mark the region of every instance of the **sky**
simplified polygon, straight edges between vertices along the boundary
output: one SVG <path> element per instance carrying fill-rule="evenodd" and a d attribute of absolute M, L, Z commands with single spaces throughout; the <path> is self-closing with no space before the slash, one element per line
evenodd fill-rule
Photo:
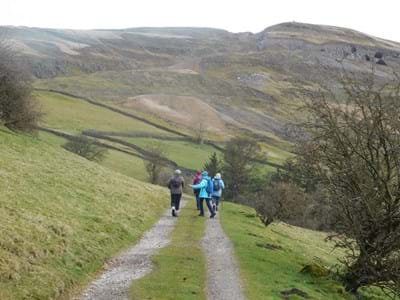
<path fill-rule="evenodd" d="M 328 1 L 320 0 L 190 0 L 116 0 L 109 1 L 100 0 L 0 0 L 3 4 L 0 13 L 0 25 L 9 25 L 52 28 L 87 29 L 110 29 L 136 27 L 191 26 L 198 27 L 209 27 L 225 29 L 234 32 L 250 31 L 254 33 L 261 31 L 267 27 L 278 23 L 294 21 L 308 23 L 330 25 L 351 28 L 372 35 L 400 42 L 400 0 L 332 0 Z"/>

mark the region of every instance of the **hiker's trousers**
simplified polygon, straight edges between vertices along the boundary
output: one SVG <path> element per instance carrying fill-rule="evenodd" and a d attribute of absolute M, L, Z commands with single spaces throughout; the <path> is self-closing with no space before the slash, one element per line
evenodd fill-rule
<path fill-rule="evenodd" d="M 199 199 L 200 190 L 198 189 L 196 190 L 194 190 L 194 194 L 196 199 L 196 202 L 197 210 L 200 210 L 200 197 Z"/>
<path fill-rule="evenodd" d="M 203 215 L 204 215 L 204 210 L 203 203 L 205 199 L 206 203 L 206 204 L 208 208 L 210 213 L 213 214 L 213 212 L 214 212 L 210 202 L 211 202 L 211 199 L 209 198 L 200 198 L 200 214 Z"/>
<path fill-rule="evenodd" d="M 176 210 L 179 210 L 180 203 L 182 195 L 183 194 L 171 194 L 171 207 L 175 207 Z"/>

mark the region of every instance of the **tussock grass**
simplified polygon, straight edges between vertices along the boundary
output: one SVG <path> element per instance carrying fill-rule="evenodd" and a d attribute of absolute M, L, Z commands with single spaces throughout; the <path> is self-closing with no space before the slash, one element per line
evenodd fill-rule
<path fill-rule="evenodd" d="M 155 266 L 153 272 L 139 280 L 134 282 L 131 288 L 132 299 L 138 300 L 145 299 L 159 299 L 170 300 L 183 299 L 188 300 L 205 299 L 206 265 L 205 259 L 201 248 L 200 241 L 204 233 L 205 223 L 203 218 L 198 217 L 194 199 L 189 199 L 189 203 L 181 211 L 176 227 L 172 233 L 172 240 L 170 245 L 160 251 L 160 253 L 154 257 L 153 262 Z"/>
<path fill-rule="evenodd" d="M 59 297 L 88 282 L 101 267 L 106 259 L 136 241 L 145 230 L 149 228 L 161 214 L 168 202 L 168 194 L 164 189 L 144 184 L 109 170 L 33 137 L 17 135 L 0 127 L 0 299 L 47 299 Z"/>
<path fill-rule="evenodd" d="M 304 266 L 314 263 L 330 268 L 337 263 L 337 258 L 342 254 L 336 251 L 332 253 L 332 244 L 325 242 L 326 234 L 281 223 L 273 224 L 266 228 L 257 218 L 253 209 L 232 203 L 224 203 L 220 213 L 223 227 L 225 231 L 234 244 L 235 251 L 241 270 L 241 276 L 244 283 L 245 293 L 249 300 L 282 299 L 281 292 L 296 288 L 306 293 L 313 299 L 345 299 L 352 300 L 357 298 L 344 291 L 339 282 L 335 281 L 333 277 L 326 277 L 316 278 L 300 272 Z M 358 299 L 387 299 L 379 291 L 371 289 L 365 292 Z M 298 296 L 293 295 L 286 299 L 304 299 Z"/>

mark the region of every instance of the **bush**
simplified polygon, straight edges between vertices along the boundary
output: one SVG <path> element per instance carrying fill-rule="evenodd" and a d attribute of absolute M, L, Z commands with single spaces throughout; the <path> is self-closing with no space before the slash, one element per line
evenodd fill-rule
<path fill-rule="evenodd" d="M 107 152 L 107 149 L 100 147 L 96 145 L 94 140 L 82 135 L 75 137 L 62 146 L 67 150 L 78 155 L 83 157 L 89 160 L 98 162 L 104 159 Z"/>
<path fill-rule="evenodd" d="M 266 187 L 264 191 L 258 194 L 255 206 L 257 214 L 261 221 L 267 226 L 276 220 L 281 220 L 293 225 L 300 226 L 304 224 L 305 209 L 310 201 L 310 198 L 297 186 L 291 183 L 278 182 L 280 183 L 272 183 Z"/>
<path fill-rule="evenodd" d="M 15 58 L 9 49 L 0 43 L 0 120 L 2 124 L 12 130 L 15 130 L 27 132 L 33 132 L 36 128 L 37 123 L 40 117 L 39 106 L 31 94 L 32 90 L 30 78 L 26 72 L 16 63 Z"/>

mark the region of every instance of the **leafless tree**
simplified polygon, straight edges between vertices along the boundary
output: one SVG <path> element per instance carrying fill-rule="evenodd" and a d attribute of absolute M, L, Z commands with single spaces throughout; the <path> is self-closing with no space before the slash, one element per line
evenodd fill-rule
<path fill-rule="evenodd" d="M 31 132 L 35 130 L 37 122 L 41 116 L 38 105 L 31 93 L 32 92 L 31 81 L 27 72 L 22 69 L 20 65 L 16 62 L 15 53 L 11 48 L 0 42 L 0 122 L 5 126 L 13 130 Z"/>
<path fill-rule="evenodd" d="M 160 175 L 161 174 L 163 169 L 166 165 L 166 162 L 165 157 L 166 153 L 165 149 L 163 149 L 162 145 L 157 143 L 150 143 L 146 148 L 146 150 L 149 154 L 146 161 L 143 163 L 145 163 L 145 167 L 149 177 L 149 179 L 152 184 L 156 184 L 159 183 Z"/>
<path fill-rule="evenodd" d="M 205 124 L 203 120 L 204 119 L 198 119 L 198 121 L 196 123 L 194 128 L 195 132 L 195 141 L 199 144 L 203 144 L 206 134 L 206 129 Z"/>
<path fill-rule="evenodd" d="M 397 75 L 385 80 L 378 78 L 373 68 L 369 75 L 360 80 L 358 76 L 344 72 L 339 78 L 344 94 L 338 97 L 326 90 L 311 94 L 305 107 L 310 119 L 305 126 L 309 133 L 309 140 L 302 142 L 307 145 L 299 153 L 299 159 L 308 161 L 309 173 L 325 186 L 328 192 L 330 206 L 334 215 L 336 234 L 331 237 L 335 242 L 336 246 L 345 250 L 346 255 L 343 261 L 345 268 L 344 283 L 347 290 L 356 294 L 361 286 L 379 286 L 394 299 L 400 295 L 400 81 Z"/>

